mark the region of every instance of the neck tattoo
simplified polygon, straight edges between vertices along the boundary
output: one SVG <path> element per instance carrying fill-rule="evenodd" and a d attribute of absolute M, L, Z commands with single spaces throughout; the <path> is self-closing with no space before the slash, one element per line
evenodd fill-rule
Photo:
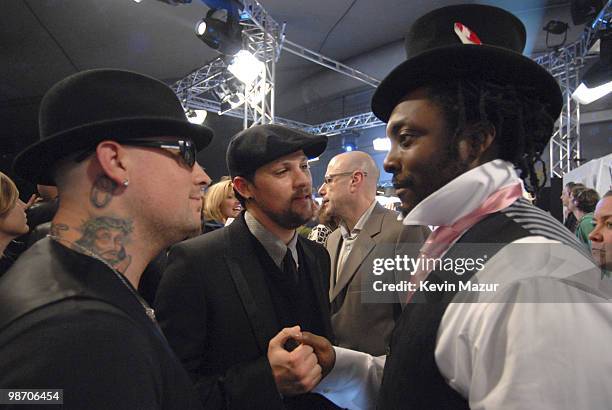
<path fill-rule="evenodd" d="M 148 304 L 134 289 L 132 285 L 128 281 L 123 274 L 122 274 L 112 265 L 94 252 L 76 243 L 49 233 L 48 237 L 53 240 L 59 243 L 63 243 L 67 244 L 69 248 L 78 251 L 78 252 L 95 259 L 101 262 L 111 270 L 142 306 L 146 314 L 152 321 L 156 323 L 156 319 L 154 310 Z"/>

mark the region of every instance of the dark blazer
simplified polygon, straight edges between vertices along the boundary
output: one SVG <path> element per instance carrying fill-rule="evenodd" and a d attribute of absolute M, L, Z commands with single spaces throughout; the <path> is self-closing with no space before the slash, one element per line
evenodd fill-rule
<path fill-rule="evenodd" d="M 243 214 L 229 226 L 183 242 L 173 247 L 156 298 L 156 311 L 160 324 L 170 343 L 195 382 L 206 408 L 259 409 L 283 409 L 284 405 L 276 387 L 267 357 L 268 343 L 281 329 L 277 319 L 263 268 L 254 248 L 254 238 L 248 229 Z M 317 298 L 313 301 L 324 314 L 325 337 L 332 336 L 327 295 L 329 283 L 329 256 L 322 246 L 298 237 Z"/>
<path fill-rule="evenodd" d="M 368 353 L 377 356 L 385 354 L 395 322 L 401 313 L 401 303 L 365 303 L 363 295 L 371 290 L 361 288 L 373 277 L 373 259 L 395 257 L 396 245 L 400 236 L 404 242 L 419 244 L 423 243 L 429 233 L 428 228 L 417 226 L 404 227 L 398 219 L 399 213 L 385 208 L 377 203 L 354 243 L 336 283 L 337 260 L 342 244 L 341 230 L 337 229 L 328 237 L 327 246 L 331 259 L 330 300 L 332 304 L 332 324 L 338 346 Z"/>

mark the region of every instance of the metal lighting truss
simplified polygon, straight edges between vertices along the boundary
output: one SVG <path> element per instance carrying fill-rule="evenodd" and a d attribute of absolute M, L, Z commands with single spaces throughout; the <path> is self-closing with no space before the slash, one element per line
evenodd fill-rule
<path fill-rule="evenodd" d="M 228 110 L 221 106 L 222 101 L 215 92 L 225 85 L 237 81 L 227 69 L 228 61 L 220 56 L 206 65 L 192 72 L 171 86 L 186 108 L 207 110 L 244 119 L 244 128 L 257 124 L 276 123 L 306 130 L 318 129 L 323 133 L 337 134 L 336 130 L 345 123 L 348 129 L 360 129 L 378 125 L 370 125 L 374 119 L 354 119 L 334 121 L 314 126 L 296 121 L 276 117 L 274 111 L 274 102 L 275 64 L 279 57 L 282 49 L 374 87 L 378 85 L 378 80 L 355 69 L 284 39 L 284 25 L 280 25 L 269 15 L 257 0 L 242 0 L 241 26 L 242 24 L 243 47 L 265 64 L 265 70 L 253 85 L 244 87 L 244 107 L 234 107 Z"/>
<path fill-rule="evenodd" d="M 570 97 L 580 84 L 579 70 L 584 66 L 584 61 L 589 50 L 597 39 L 598 32 L 606 28 L 607 24 L 612 18 L 612 0 L 609 0 L 592 23 L 586 26 L 584 31 L 579 40 L 565 47 L 535 58 L 534 60 L 548 70 L 557 80 L 560 86 L 564 101 L 564 105 L 560 117 L 555 125 L 555 129 L 549 145 L 550 165 L 550 177 L 561 177 L 566 173 L 578 166 L 581 159 L 580 134 L 580 105 Z"/>
<path fill-rule="evenodd" d="M 579 70 L 583 67 L 588 51 L 593 45 L 597 39 L 597 35 L 600 30 L 605 29 L 607 24 L 612 20 L 612 0 L 609 0 L 593 22 L 585 27 L 584 31 L 579 40 L 567 46 L 535 58 L 534 60 L 548 70 L 557 80 L 563 93 L 564 105 L 562 112 L 558 121 L 555 125 L 555 130 L 550 143 L 550 176 L 562 177 L 564 173 L 568 172 L 576 166 L 580 160 L 580 145 L 579 104 L 570 97 L 580 83 Z M 383 125 L 372 113 L 368 112 L 313 126 L 309 129 L 313 132 L 318 132 L 330 135 L 338 134 L 350 130 L 356 130 L 370 128 Z"/>
<path fill-rule="evenodd" d="M 219 57 L 202 67 L 195 70 L 180 80 L 174 83 L 171 87 L 180 99 L 185 108 L 210 110 L 218 113 L 243 118 L 245 129 L 250 125 L 270 123 L 274 121 L 274 95 L 275 63 L 280 52 L 279 41 L 282 29 L 265 11 L 259 2 L 255 0 L 242 0 L 243 8 L 241 14 L 243 49 L 250 51 L 256 58 L 264 63 L 265 68 L 259 77 L 252 84 L 241 87 L 240 94 L 243 107 L 234 105 L 228 108 L 223 105 L 224 101 L 219 92 L 223 89 L 223 85 L 236 84 L 237 79 L 227 70 L 230 62 L 227 58 Z"/>
<path fill-rule="evenodd" d="M 360 114 L 312 126 L 306 129 L 306 131 L 316 134 L 320 134 L 330 136 L 339 134 L 351 130 L 360 130 L 384 125 L 384 123 L 377 118 L 372 112 L 369 112 Z"/>
<path fill-rule="evenodd" d="M 373 87 L 377 87 L 380 82 L 379 80 L 351 67 L 298 45 L 288 40 L 284 39 L 282 45 L 282 49 L 310 61 L 325 67 L 342 74 L 346 75 Z"/>

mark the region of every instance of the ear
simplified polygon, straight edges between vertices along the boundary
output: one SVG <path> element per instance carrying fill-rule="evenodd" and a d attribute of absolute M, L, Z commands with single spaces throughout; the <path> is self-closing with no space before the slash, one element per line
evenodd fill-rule
<path fill-rule="evenodd" d="M 101 168 L 105 175 L 119 186 L 126 180 L 128 180 L 127 160 L 127 151 L 118 143 L 114 141 L 106 140 L 99 143 L 96 149 L 96 157 Z"/>
<path fill-rule="evenodd" d="M 250 199 L 253 195 L 252 194 L 251 183 L 243 177 L 239 176 L 237 176 L 232 180 L 233 186 L 240 195 L 246 199 Z"/>
<path fill-rule="evenodd" d="M 351 180 L 351 190 L 357 189 L 355 188 L 363 183 L 365 177 L 363 171 L 357 171 L 355 172 L 354 172 L 352 177 Z"/>
<path fill-rule="evenodd" d="M 497 145 L 494 144 L 496 137 L 496 131 L 494 126 L 489 123 L 478 123 L 466 129 L 459 141 L 458 146 L 459 157 L 464 161 L 472 168 L 480 165 L 496 157 L 497 153 Z"/>

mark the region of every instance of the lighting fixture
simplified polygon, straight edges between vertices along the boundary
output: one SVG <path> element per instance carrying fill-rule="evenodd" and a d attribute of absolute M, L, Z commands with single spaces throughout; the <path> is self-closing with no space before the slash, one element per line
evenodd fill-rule
<path fill-rule="evenodd" d="M 188 121 L 191 123 L 200 125 L 203 124 L 207 116 L 207 112 L 206 110 L 202 110 L 188 109 L 185 113 Z"/>
<path fill-rule="evenodd" d="M 357 141 L 358 134 L 357 134 L 353 132 L 348 132 L 350 133 L 345 134 L 342 139 L 342 147 L 345 152 L 351 152 L 357 150 L 357 144 L 356 139 Z"/>
<path fill-rule="evenodd" d="M 569 28 L 568 24 L 564 22 L 555 20 L 551 20 L 542 28 L 546 33 L 546 42 L 547 48 L 552 49 L 556 49 L 563 46 L 567 39 L 567 32 Z M 559 43 L 552 46 L 549 42 L 549 37 L 551 34 L 555 35 L 559 35 L 564 34 L 563 40 Z"/>
<path fill-rule="evenodd" d="M 252 83 L 264 72 L 265 64 L 259 60 L 250 52 L 246 50 L 240 50 L 233 58 L 232 63 L 228 66 L 228 70 L 239 80 L 245 84 L 248 85 Z"/>
<path fill-rule="evenodd" d="M 242 47 L 241 27 L 236 16 L 223 9 L 210 9 L 205 17 L 197 22 L 195 26 L 195 32 L 197 37 L 210 47 L 225 55 L 234 55 L 240 51 Z"/>

